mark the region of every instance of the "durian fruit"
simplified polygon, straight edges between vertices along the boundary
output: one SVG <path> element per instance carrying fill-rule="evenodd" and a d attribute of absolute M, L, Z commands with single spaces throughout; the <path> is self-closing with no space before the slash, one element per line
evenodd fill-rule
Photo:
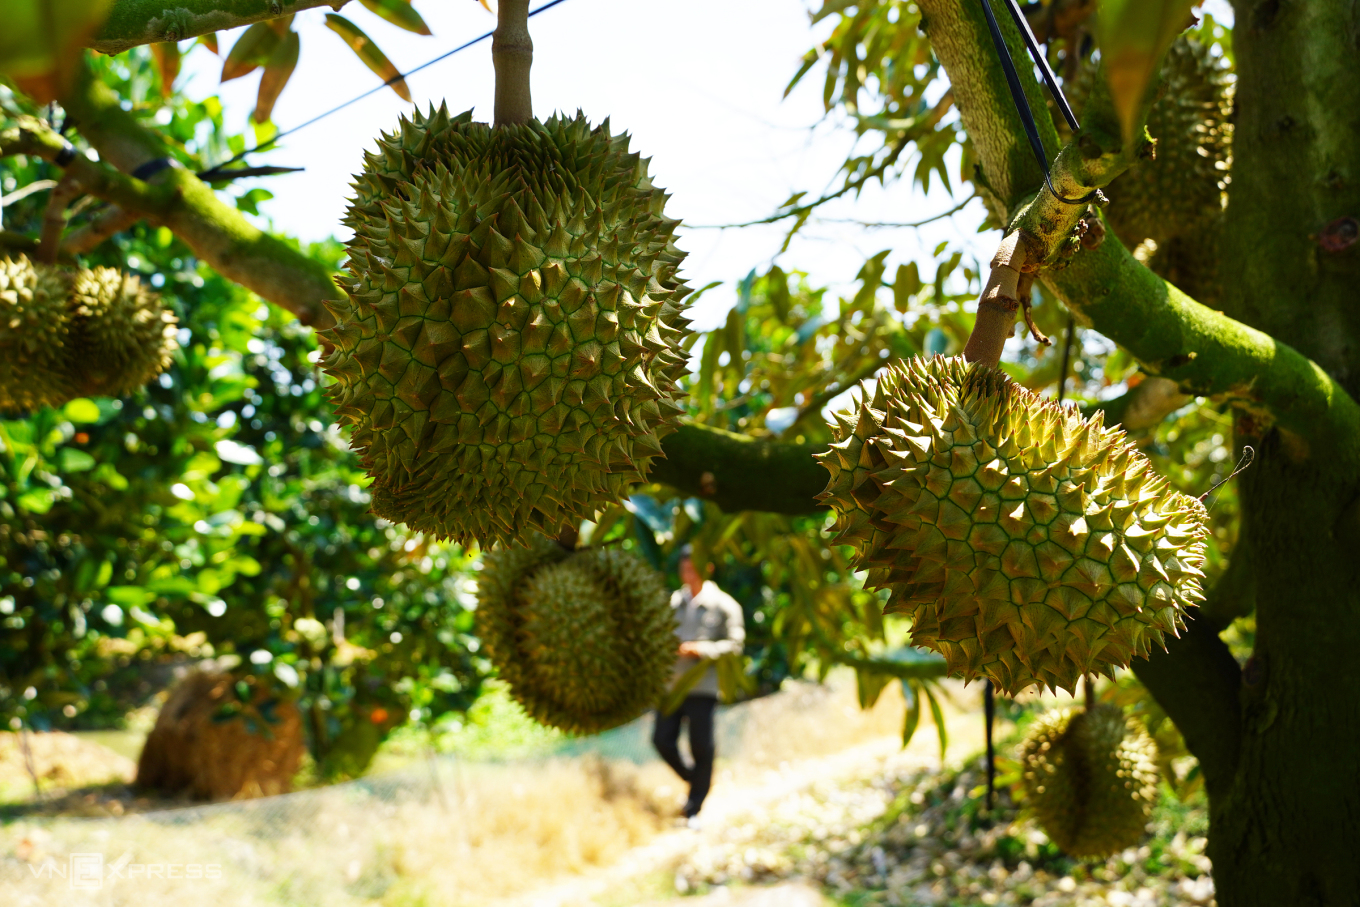
<path fill-rule="evenodd" d="M 1065 852 L 1074 857 L 1106 857 L 1139 843 L 1158 795 L 1157 748 L 1140 722 L 1126 717 L 1120 708 L 1105 703 L 1084 710 L 1053 710 L 1035 722 L 1020 749 L 1020 763 L 1027 805 L 1048 837 Z"/>
<path fill-rule="evenodd" d="M 1212 228 L 1207 222 L 1221 213 L 1231 162 L 1231 117 L 1233 84 L 1229 64 L 1214 55 L 1209 45 L 1183 35 L 1174 42 L 1164 59 L 1158 98 L 1149 111 L 1147 130 L 1156 141 L 1155 158 L 1138 162 L 1113 182 L 1110 189 L 1111 204 L 1102 213 L 1122 242 L 1131 249 L 1149 239 L 1161 247 L 1173 238 Z M 1074 108 L 1080 111 L 1098 76 L 1093 66 L 1088 66 L 1076 81 L 1072 91 Z"/>
<path fill-rule="evenodd" d="M 71 301 L 71 339 L 73 375 L 79 394 L 94 396 L 125 396 L 144 386 L 170 365 L 176 345 L 176 317 L 163 306 L 158 295 L 147 289 L 137 277 L 112 268 L 97 267 L 78 271 L 74 279 Z"/>
<path fill-rule="evenodd" d="M 67 303 L 71 284 L 68 274 L 55 267 L 31 262 L 25 255 L 16 258 L 0 257 L 0 410 L 28 411 L 45 406 L 61 406 L 74 395 L 70 378 L 68 340 L 69 320 Z"/>
<path fill-rule="evenodd" d="M 335 346 L 324 367 L 335 380 L 330 394 L 372 478 L 373 512 L 418 530 L 465 542 L 523 542 L 538 531 L 553 537 L 622 496 L 627 486 L 643 479 L 680 410 L 676 383 L 683 370 L 681 301 L 689 292 L 675 272 L 683 256 L 671 241 L 677 222 L 661 214 L 667 196 L 647 176 L 648 161 L 628 151 L 628 137 L 611 135 L 607 122 L 592 129 L 582 116 L 492 128 L 442 109 L 406 121 L 367 158 L 346 223 L 353 227 L 347 299 L 330 304 L 337 323 L 325 336 Z"/>
<path fill-rule="evenodd" d="M 573 733 L 594 733 L 625 723 L 656 703 L 668 686 L 675 657 L 674 618 L 661 576 L 635 556 L 616 548 L 584 549 L 573 553 L 541 537 L 526 547 L 499 548 L 487 555 L 479 581 L 478 630 L 493 663 L 515 697 L 535 721 Z"/>
<path fill-rule="evenodd" d="M 991 679 L 1008 696 L 1033 684 L 1072 691 L 1084 673 L 1105 673 L 1149 652 L 1183 627 L 1183 611 L 1200 601 L 1207 514 L 1199 501 L 1171 490 L 1119 430 L 1104 428 L 1099 413 L 1091 421 L 1016 384 L 1000 370 L 967 364 L 962 358 L 931 357 L 892 365 L 879 379 L 871 399 L 862 400 L 856 413 L 836 414 L 831 448 L 819 458 L 832 477 L 821 498 L 835 510 L 839 542 L 855 547 L 854 568 L 867 571 L 865 584 L 890 592 L 885 613 L 906 613 L 913 621 L 913 642 L 944 655 L 950 674 Z"/>

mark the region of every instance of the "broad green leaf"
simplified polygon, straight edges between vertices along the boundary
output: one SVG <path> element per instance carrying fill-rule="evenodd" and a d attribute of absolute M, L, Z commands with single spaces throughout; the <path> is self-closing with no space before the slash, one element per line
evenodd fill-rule
<path fill-rule="evenodd" d="M 262 75 L 257 96 L 257 105 L 251 117 L 259 124 L 271 119 L 273 106 L 292 74 L 298 62 L 300 46 L 299 33 L 290 30 L 278 43 L 267 64 Z"/>
<path fill-rule="evenodd" d="M 408 0 L 359 0 L 363 5 L 378 16 L 399 27 L 421 35 L 430 35 L 431 32 L 423 19 Z"/>
<path fill-rule="evenodd" d="M 70 447 L 62 447 L 58 454 L 59 468 L 65 473 L 83 472 L 94 468 L 96 464 L 95 458 L 85 451 Z"/>
<path fill-rule="evenodd" d="M 161 78 L 160 91 L 162 96 L 167 98 L 172 94 L 174 82 L 180 72 L 181 62 L 181 53 L 177 42 L 162 42 L 150 45 L 150 49 Z"/>
<path fill-rule="evenodd" d="M 1100 0 L 1096 21 L 1096 26 L 1103 66 L 1107 74 L 1113 105 L 1120 120 L 1125 142 L 1132 142 L 1137 125 L 1138 114 L 1164 55 L 1177 35 L 1192 23 L 1190 11 L 1195 0 Z"/>
<path fill-rule="evenodd" d="M 901 682 L 904 697 L 908 703 L 905 715 L 902 740 L 903 748 L 909 744 L 918 726 L 921 715 L 921 708 L 920 697 L 914 688 L 920 685 L 904 678 Z"/>
<path fill-rule="evenodd" d="M 946 727 L 942 711 L 929 683 L 922 683 L 921 688 L 929 705 L 932 717 L 937 729 L 940 747 L 940 757 L 943 762 L 946 755 L 948 740 Z"/>
<path fill-rule="evenodd" d="M 223 64 L 220 81 L 225 82 L 245 75 L 268 62 L 280 39 L 279 35 L 266 23 L 258 22 L 249 27 L 235 43 Z"/>
<path fill-rule="evenodd" d="M 410 102 L 411 96 L 408 88 L 398 69 L 366 34 L 346 18 L 334 13 L 328 13 L 326 17 L 327 26 L 341 37 L 367 67 L 381 78 L 405 101 Z"/>
<path fill-rule="evenodd" d="M 68 402 L 62 409 L 64 417 L 73 423 L 97 423 L 100 418 L 100 408 L 93 400 L 86 398 L 78 398 Z"/>
<path fill-rule="evenodd" d="M 909 310 L 911 298 L 920 292 L 923 287 L 917 263 L 913 261 L 898 267 L 893 287 L 894 309 L 900 313 L 904 314 Z"/>
<path fill-rule="evenodd" d="M 219 55 L 219 48 L 216 31 L 202 36 L 197 39 L 197 43 L 202 45 L 215 55 Z"/>
<path fill-rule="evenodd" d="M 662 698 L 658 705 L 658 710 L 663 714 L 670 714 L 676 710 L 688 694 L 699 682 L 713 663 L 713 659 L 701 659 L 677 679 L 671 688 Z"/>
<path fill-rule="evenodd" d="M 872 709 L 880 697 L 882 692 L 893 678 L 889 675 L 859 667 L 856 671 L 858 701 L 861 709 L 866 710 Z"/>
<path fill-rule="evenodd" d="M 6 0 L 0 7 L 3 23 L 0 29 L 0 74 L 10 76 L 21 90 L 41 103 L 53 102 L 70 86 L 83 61 L 81 48 L 96 32 L 108 13 L 112 0 Z"/>
<path fill-rule="evenodd" d="M 46 514 L 52 507 L 55 500 L 55 492 L 51 489 L 39 489 L 35 488 L 25 492 L 17 497 L 17 503 L 22 510 L 36 514 Z"/>

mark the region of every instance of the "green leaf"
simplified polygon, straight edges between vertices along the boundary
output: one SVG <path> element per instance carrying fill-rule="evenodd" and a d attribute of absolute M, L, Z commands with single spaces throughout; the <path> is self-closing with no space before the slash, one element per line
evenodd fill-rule
<path fill-rule="evenodd" d="M 259 215 L 258 204 L 274 197 L 272 192 L 261 187 L 255 187 L 237 198 L 236 203 L 238 209 L 253 215 Z"/>
<path fill-rule="evenodd" d="M 262 65 L 266 64 L 279 42 L 280 36 L 267 23 L 257 22 L 249 27 L 235 43 L 224 62 L 220 78 L 222 82 L 229 81 L 245 75 Z"/>
<path fill-rule="evenodd" d="M 947 732 L 942 712 L 937 700 L 928 683 L 922 683 L 921 688 L 929 705 L 933 721 L 936 727 L 939 739 L 941 762 L 945 757 L 948 741 Z"/>
<path fill-rule="evenodd" d="M 45 514 L 51 509 L 55 501 L 55 495 L 54 490 L 45 488 L 36 488 L 29 490 L 18 496 L 16 501 L 20 509 L 35 514 Z"/>
<path fill-rule="evenodd" d="M 62 447 L 58 453 L 58 461 L 59 467 L 63 473 L 74 473 L 88 471 L 96 466 L 96 459 L 85 451 L 69 447 Z"/>
<path fill-rule="evenodd" d="M 893 286 L 894 308 L 900 313 L 905 314 L 909 309 L 911 297 L 919 293 L 923 286 L 917 263 L 913 261 L 908 264 L 898 266 Z"/>
<path fill-rule="evenodd" d="M 673 713 L 683 701 L 688 694 L 699 682 L 713 663 L 713 659 L 702 659 L 678 678 L 671 688 L 662 698 L 657 708 L 664 716 Z"/>
<path fill-rule="evenodd" d="M 903 678 L 901 682 L 904 697 L 908 703 L 905 715 L 902 742 L 904 748 L 909 744 L 919 724 L 921 713 L 920 697 L 914 688 L 920 684 Z"/>
<path fill-rule="evenodd" d="M 83 55 L 80 49 L 96 32 L 108 13 L 112 0 L 7 0 L 2 4 L 4 25 L 0 30 L 0 73 L 14 79 L 20 90 L 42 103 L 53 101 L 70 87 L 82 64 Z"/>
<path fill-rule="evenodd" d="M 858 667 L 856 671 L 858 701 L 861 709 L 866 710 L 872 709 L 880 697 L 882 692 L 893 678 L 889 675 Z"/>
<path fill-rule="evenodd" d="M 341 37 L 367 67 L 381 78 L 405 101 L 411 102 L 410 92 L 398 69 L 366 34 L 349 20 L 335 13 L 327 13 L 326 18 L 327 26 Z"/>
<path fill-rule="evenodd" d="M 65 418 L 73 423 L 97 423 L 100 418 L 100 409 L 94 401 L 87 398 L 77 398 L 69 402 L 64 406 L 62 411 Z"/>
<path fill-rule="evenodd" d="M 1190 11 L 1196 0 L 1100 0 L 1095 22 L 1103 66 L 1106 72 L 1112 100 L 1127 143 L 1133 140 L 1140 110 L 1163 57 L 1177 35 L 1192 23 Z"/>
<path fill-rule="evenodd" d="M 415 33 L 429 36 L 431 32 L 423 19 L 408 0 L 359 0 L 365 7 L 383 19 L 399 27 Z"/>
<path fill-rule="evenodd" d="M 275 102 L 291 76 L 298 62 L 300 46 L 300 40 L 297 32 L 290 30 L 279 42 L 271 56 L 262 75 L 257 96 L 257 105 L 251 116 L 255 122 L 262 123 L 270 120 Z"/>

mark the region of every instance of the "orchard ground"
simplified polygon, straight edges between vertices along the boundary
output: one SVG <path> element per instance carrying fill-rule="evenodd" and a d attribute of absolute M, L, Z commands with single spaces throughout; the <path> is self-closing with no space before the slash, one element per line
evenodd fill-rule
<path fill-rule="evenodd" d="M 833 676 L 829 685 L 788 684 L 781 693 L 728 710 L 718 777 L 699 831 L 675 827 L 673 817 L 682 792 L 673 775 L 645 752 L 648 718 L 590 749 L 534 727 L 499 690 L 484 699 L 467 724 L 436 739 L 408 733 L 388 743 L 368 779 L 262 800 L 201 806 L 140 799 L 128 786 L 131 762 L 100 745 L 68 735 L 33 735 L 28 750 L 44 794 L 37 799 L 19 741 L 9 734 L 0 744 L 7 803 L 0 831 L 0 894 L 7 905 L 120 904 L 134 884 L 137 903 L 154 907 L 191 897 L 205 905 L 281 904 L 492 905 L 499 907 L 604 907 L 676 901 L 697 905 L 1062 904 L 1156 905 L 1213 903 L 1203 846 L 1207 820 L 1202 800 L 1180 803 L 1167 791 L 1145 844 L 1098 864 L 1068 860 L 1017 810 L 1008 786 L 1015 778 L 1009 757 L 1032 708 L 998 724 L 1000 792 L 993 812 L 984 809 L 980 691 L 952 683 L 944 720 L 950 748 L 942 765 L 937 730 L 926 717 L 909 746 L 901 747 L 902 695 L 894 685 L 869 712 L 857 708 L 852 677 Z M 120 879 L 97 891 L 74 891 L 55 869 L 81 851 L 139 866 L 218 865 L 217 879 Z"/>

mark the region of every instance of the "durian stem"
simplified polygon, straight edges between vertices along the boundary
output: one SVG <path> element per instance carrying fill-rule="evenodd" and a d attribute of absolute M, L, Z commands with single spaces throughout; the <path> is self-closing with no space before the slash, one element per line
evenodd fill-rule
<path fill-rule="evenodd" d="M 965 347 L 963 355 L 968 362 L 981 364 L 991 369 L 998 366 L 1006 341 L 1012 334 L 1020 303 L 1021 282 L 1028 284 L 1023 273 L 1029 254 L 1028 244 L 1020 231 L 1014 231 L 1005 237 L 992 261 L 988 281 L 980 298 L 974 328 Z"/>
<path fill-rule="evenodd" d="M 560 546 L 569 551 L 575 551 L 578 545 L 579 535 L 577 527 L 573 525 L 566 528 L 557 536 L 556 541 Z"/>
<path fill-rule="evenodd" d="M 1088 710 L 1093 709 L 1097 702 L 1095 691 L 1095 686 L 1093 677 L 1088 673 L 1083 679 L 1085 707 Z"/>
<path fill-rule="evenodd" d="M 52 190 L 45 208 L 39 243 L 33 257 L 34 261 L 46 264 L 56 264 L 62 236 L 67 222 L 67 209 L 82 193 L 79 184 L 68 174 L 63 176 Z"/>
<path fill-rule="evenodd" d="M 498 7 L 498 26 L 493 37 L 492 54 L 496 77 L 494 112 L 495 126 L 524 124 L 532 119 L 530 80 L 533 46 L 528 27 L 529 0 L 500 0 Z"/>

